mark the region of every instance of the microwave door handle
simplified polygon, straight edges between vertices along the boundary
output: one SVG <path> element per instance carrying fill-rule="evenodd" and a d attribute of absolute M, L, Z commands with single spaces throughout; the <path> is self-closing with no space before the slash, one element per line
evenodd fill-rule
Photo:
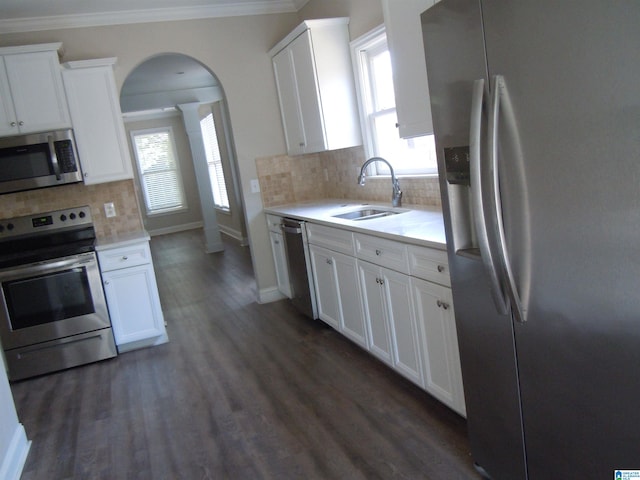
<path fill-rule="evenodd" d="M 48 141 L 51 161 L 54 171 L 55 176 L 57 181 L 61 180 L 61 176 L 60 167 L 58 160 L 57 155 L 55 148 L 55 143 L 52 135 L 48 135 Z"/>

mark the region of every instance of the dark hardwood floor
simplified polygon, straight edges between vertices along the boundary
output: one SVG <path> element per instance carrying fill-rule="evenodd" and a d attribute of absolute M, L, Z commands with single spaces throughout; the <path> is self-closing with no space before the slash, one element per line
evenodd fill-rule
<path fill-rule="evenodd" d="M 201 230 L 154 237 L 151 244 L 170 343 L 121 355 L 117 358 L 13 384 L 12 388 L 19 416 L 33 444 L 23 472 L 22 480 L 101 479 L 439 479 L 480 479 L 473 468 L 463 419 L 328 327 L 297 314 L 287 301 L 258 305 L 249 251 L 227 240 L 225 253 L 204 255 Z"/>

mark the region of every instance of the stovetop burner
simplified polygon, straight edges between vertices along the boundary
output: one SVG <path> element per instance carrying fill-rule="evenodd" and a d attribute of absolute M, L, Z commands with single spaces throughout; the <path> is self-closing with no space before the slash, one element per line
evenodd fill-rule
<path fill-rule="evenodd" d="M 95 250 L 95 231 L 88 206 L 84 206 L 15 218 L 0 220 L 0 268 L 5 268 L 88 252 Z"/>

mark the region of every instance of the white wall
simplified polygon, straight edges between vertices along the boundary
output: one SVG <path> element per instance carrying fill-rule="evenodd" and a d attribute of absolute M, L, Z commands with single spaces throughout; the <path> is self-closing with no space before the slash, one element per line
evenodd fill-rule
<path fill-rule="evenodd" d="M 7 480 L 18 480 L 27 455 L 30 444 L 27 440 L 23 426 L 19 423 L 13 399 L 6 374 L 5 366 L 3 356 L 0 354 L 0 479 Z"/>

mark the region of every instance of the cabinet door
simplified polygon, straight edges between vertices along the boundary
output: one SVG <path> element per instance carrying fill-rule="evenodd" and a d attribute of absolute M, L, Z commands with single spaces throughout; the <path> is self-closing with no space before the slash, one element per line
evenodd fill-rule
<path fill-rule="evenodd" d="M 286 48 L 273 57 L 273 64 L 276 83 L 279 97 L 281 113 L 284 130 L 287 152 L 291 155 L 300 154 L 304 152 L 304 147 L 305 143 L 300 109 L 299 104 L 299 96 L 293 66 L 293 62 L 290 49 Z"/>
<path fill-rule="evenodd" d="M 421 345 L 423 349 L 423 361 L 425 388 L 428 392 L 459 413 L 465 414 L 464 398 L 455 320 L 450 289 L 420 279 L 412 278 L 413 295 Z"/>
<path fill-rule="evenodd" d="M 420 386 L 424 386 L 416 322 L 412 304 L 411 294 L 410 277 L 406 275 L 386 269 L 381 269 L 381 279 L 388 311 L 393 343 L 393 364 L 395 369 L 409 379 Z"/>
<path fill-rule="evenodd" d="M 9 83 L 4 63 L 4 59 L 0 56 L 0 136 L 8 136 L 15 135 L 19 133 L 16 116 L 13 105 Z"/>
<path fill-rule="evenodd" d="M 316 293 L 316 298 L 319 318 L 337 330 L 342 330 L 342 318 L 341 309 L 338 291 L 338 281 L 335 262 L 331 252 L 316 246 L 311 245 L 309 250 L 311 258 L 312 270 Z"/>
<path fill-rule="evenodd" d="M 73 121 L 80 162 L 82 166 L 85 184 L 95 184 L 133 178 L 132 166 L 117 93 L 111 65 L 81 68 L 82 62 L 72 62 L 73 67 L 64 70 L 64 83 L 69 101 L 69 107 Z"/>
<path fill-rule="evenodd" d="M 288 271 L 288 267 L 283 237 L 282 233 L 269 231 L 273 256 L 275 265 L 278 288 L 278 290 L 289 298 L 292 298 L 292 294 Z"/>
<path fill-rule="evenodd" d="M 363 305 L 368 332 L 369 344 L 369 349 L 371 353 L 390 365 L 393 365 L 391 335 L 390 327 L 385 303 L 383 297 L 383 290 L 381 287 L 381 280 L 380 267 L 365 262 L 359 261 L 357 263 L 359 272 L 360 282 L 363 300 Z"/>
<path fill-rule="evenodd" d="M 303 153 L 311 153 L 326 150 L 326 142 L 322 114 L 322 110 L 314 58 L 313 45 L 311 39 L 311 33 L 308 29 L 291 43 L 290 47 L 294 74 L 297 86 L 300 114 L 302 122 L 303 145 Z"/>
<path fill-rule="evenodd" d="M 67 101 L 61 79 L 61 69 L 58 61 L 57 52 L 53 51 L 6 55 L 4 59 L 16 116 L 19 127 L 20 133 L 26 133 L 71 127 Z"/>
<path fill-rule="evenodd" d="M 333 261 L 337 283 L 337 291 L 341 309 L 342 323 L 342 333 L 363 348 L 367 348 L 367 338 L 364 313 L 358 279 L 358 270 L 355 258 L 340 253 L 332 252 Z"/>
<path fill-rule="evenodd" d="M 394 86 L 399 132 L 401 137 L 406 138 L 433 133 L 426 66 L 422 35 L 420 14 L 434 4 L 434 0 L 383 0 L 383 9 L 386 32 L 392 61 Z"/>
<path fill-rule="evenodd" d="M 165 337 L 164 321 L 157 293 L 157 286 L 152 265 L 148 264 L 101 273 L 102 274 L 106 298 L 112 323 L 115 341 L 118 346 L 155 337 Z"/>

